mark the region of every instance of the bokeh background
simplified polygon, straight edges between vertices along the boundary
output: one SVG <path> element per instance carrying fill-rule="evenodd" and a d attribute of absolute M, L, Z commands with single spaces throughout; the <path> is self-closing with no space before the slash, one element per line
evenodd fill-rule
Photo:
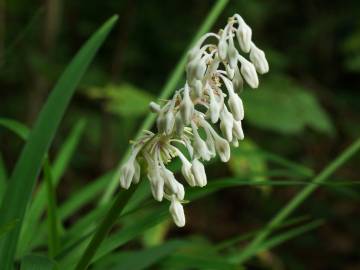
<path fill-rule="evenodd" d="M 116 12 L 120 15 L 119 23 L 100 51 L 81 83 L 52 146 L 51 152 L 55 153 L 75 123 L 82 119 L 86 120 L 86 129 L 71 165 L 57 191 L 59 202 L 117 164 L 146 114 L 148 101 L 154 100 L 214 2 L 209 0 L 194 1 L 92 0 L 63 1 L 59 0 L 29 1 L 15 0 L 0 0 L 0 116 L 19 120 L 31 127 L 50 90 L 73 55 L 92 32 L 106 19 Z M 214 28 L 222 27 L 228 17 L 236 13 L 240 13 L 252 28 L 254 41 L 266 52 L 270 65 L 270 73 L 262 77 L 259 90 L 246 89 L 242 94 L 246 112 L 244 127 L 246 138 L 239 149 L 235 151 L 229 164 L 215 163 L 208 167 L 208 178 L 231 177 L 257 182 L 269 179 L 287 179 L 304 180 L 306 175 L 288 175 L 279 169 L 276 160 L 280 156 L 317 173 L 360 135 L 360 2 L 356 0 L 342 1 L 290 1 L 270 0 L 239 1 L 231 0 Z M 328 185 L 322 187 L 306 201 L 298 211 L 298 215 L 323 219 L 324 225 L 262 254 L 248 265 L 250 269 L 360 269 L 360 192 L 357 183 L 350 185 Z M 261 227 L 300 190 L 301 186 L 255 186 L 225 189 L 186 206 L 187 226 L 183 229 L 177 229 L 170 223 L 163 223 L 143 238 L 144 244 L 174 237 L 193 237 L 213 244 Z M 0 129 L 0 141 L 1 157 L 10 172 L 24 143 L 6 129 Z M 359 154 L 333 176 L 332 181 L 358 181 L 360 159 Z M 75 214 L 67 221 L 69 226 L 78 218 Z M 126 248 L 133 249 L 142 244 L 133 243 Z M 82 208 L 78 215 L 87 210 Z"/>

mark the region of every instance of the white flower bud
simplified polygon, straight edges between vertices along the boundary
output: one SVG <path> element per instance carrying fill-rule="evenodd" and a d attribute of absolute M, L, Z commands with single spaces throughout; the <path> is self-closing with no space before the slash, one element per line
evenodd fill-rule
<path fill-rule="evenodd" d="M 238 139 L 243 140 L 244 138 L 244 133 L 242 128 L 242 124 L 241 121 L 234 121 L 233 126 L 233 133 L 234 137 L 236 137 Z"/>
<path fill-rule="evenodd" d="M 249 57 L 251 61 L 254 65 L 259 74 L 263 74 L 267 73 L 269 70 L 269 65 L 265 56 L 265 55 L 264 51 L 255 46 L 256 45 L 252 43 L 251 49 Z"/>
<path fill-rule="evenodd" d="M 175 131 L 178 137 L 179 135 L 179 137 L 183 134 L 184 128 L 184 123 L 182 118 L 180 112 L 178 112 L 176 113 L 175 122 Z"/>
<path fill-rule="evenodd" d="M 201 97 L 203 93 L 202 82 L 200 80 L 196 80 L 196 79 L 194 80 L 189 82 L 196 96 L 197 97 Z"/>
<path fill-rule="evenodd" d="M 170 135 L 174 127 L 175 121 L 175 119 L 173 111 L 170 109 L 165 115 L 165 130 L 164 130 L 166 134 Z"/>
<path fill-rule="evenodd" d="M 229 97 L 228 104 L 230 109 L 235 119 L 239 121 L 244 119 L 244 110 L 243 103 L 241 99 L 236 93 L 232 92 L 229 93 Z"/>
<path fill-rule="evenodd" d="M 227 53 L 228 57 L 228 61 L 231 68 L 232 69 L 233 69 L 237 66 L 238 56 L 237 58 L 238 53 L 237 49 L 235 47 L 232 36 L 229 40 L 229 44 Z M 230 76 L 231 78 L 234 76 Z"/>
<path fill-rule="evenodd" d="M 230 158 L 230 148 L 229 144 L 226 140 L 219 136 L 218 135 L 215 139 L 215 146 L 216 150 L 219 155 L 222 162 L 228 162 Z"/>
<path fill-rule="evenodd" d="M 192 173 L 191 168 L 191 164 L 190 162 L 186 160 L 185 163 L 183 160 L 182 165 L 181 171 L 185 179 L 190 186 L 193 187 L 196 185 L 194 175 Z"/>
<path fill-rule="evenodd" d="M 205 142 L 200 136 L 197 131 L 197 129 L 193 122 L 191 123 L 192 127 L 194 136 L 193 150 L 194 148 L 194 156 L 198 158 L 202 158 L 202 159 L 207 161 L 210 160 L 211 156 L 211 154 L 208 149 Z"/>
<path fill-rule="evenodd" d="M 229 78 L 232 79 L 233 79 L 233 78 L 235 74 L 235 70 L 233 68 L 232 69 L 230 65 L 226 65 L 225 68 L 226 66 L 226 72 Z"/>
<path fill-rule="evenodd" d="M 208 91 L 208 92 L 210 100 L 209 108 L 210 118 L 212 123 L 216 123 L 218 121 L 220 114 L 220 106 L 215 97 L 212 89 L 209 86 Z"/>
<path fill-rule="evenodd" d="M 160 201 L 162 201 L 164 194 L 164 180 L 161 176 L 158 168 L 154 167 L 149 169 L 148 176 L 150 182 L 151 190 L 153 196 L 155 200 Z"/>
<path fill-rule="evenodd" d="M 220 60 L 225 61 L 227 56 L 228 45 L 225 39 L 223 37 L 221 38 L 220 39 L 218 45 L 218 55 Z"/>
<path fill-rule="evenodd" d="M 235 70 L 233 80 L 232 80 L 234 91 L 239 92 L 243 89 L 243 80 L 239 70 L 237 66 L 236 65 Z"/>
<path fill-rule="evenodd" d="M 123 165 L 121 169 L 120 180 L 120 184 L 122 188 L 127 189 L 129 188 L 133 179 L 135 172 L 134 162 L 134 158 L 129 158 L 129 160 Z"/>
<path fill-rule="evenodd" d="M 165 168 L 162 168 L 160 172 L 160 173 L 163 178 L 165 182 L 165 186 L 169 189 L 171 193 L 176 195 L 179 200 L 183 200 L 184 199 L 185 191 L 183 185 L 176 180 L 173 173 L 169 170 Z"/>
<path fill-rule="evenodd" d="M 175 196 L 172 196 L 170 205 L 169 210 L 171 214 L 175 224 L 179 227 L 181 227 L 185 226 L 185 217 L 184 210 L 182 205 L 179 201 Z"/>
<path fill-rule="evenodd" d="M 207 182 L 207 179 L 204 166 L 198 159 L 194 159 L 192 162 L 192 166 L 191 169 L 195 179 L 196 185 L 202 187 L 206 186 Z"/>
<path fill-rule="evenodd" d="M 234 136 L 232 142 L 231 142 L 234 147 L 237 148 L 239 145 L 238 139 Z"/>
<path fill-rule="evenodd" d="M 149 104 L 149 108 L 151 112 L 155 113 L 159 113 L 161 108 L 160 109 L 160 105 L 154 102 L 150 102 Z"/>
<path fill-rule="evenodd" d="M 234 121 L 233 118 L 232 114 L 227 110 L 226 106 L 224 106 L 223 109 L 220 114 L 221 123 L 220 124 L 220 128 L 223 134 L 227 141 L 231 142 L 232 141 L 232 137 L 233 121 Z"/>
<path fill-rule="evenodd" d="M 157 117 L 156 121 L 157 129 L 159 133 L 164 133 L 165 131 L 166 124 L 165 117 L 164 113 L 162 112 L 161 111 Z"/>
<path fill-rule="evenodd" d="M 252 34 L 252 31 L 250 27 L 241 19 L 242 20 L 238 22 L 239 24 L 237 32 L 236 30 L 236 34 L 241 50 L 243 51 L 247 54 L 250 50 Z"/>
<path fill-rule="evenodd" d="M 185 124 L 185 125 L 189 125 L 191 121 L 193 112 L 194 112 L 194 106 L 189 94 L 189 87 L 186 83 L 183 94 L 183 99 L 180 105 L 180 110 L 181 116 Z"/>
<path fill-rule="evenodd" d="M 136 184 L 138 184 L 140 180 L 141 172 L 141 170 L 140 165 L 136 159 L 134 161 L 135 174 L 134 172 L 133 182 Z"/>
<path fill-rule="evenodd" d="M 255 67 L 254 66 L 254 65 L 243 57 L 240 57 L 239 59 L 241 63 L 241 73 L 246 81 L 249 85 L 249 86 L 253 88 L 257 88 L 259 84 L 259 82 Z"/>
<path fill-rule="evenodd" d="M 196 79 L 201 80 L 202 80 L 206 71 L 206 63 L 205 59 L 207 59 L 204 57 L 202 58 L 200 58 L 199 61 L 198 61 L 194 71 L 194 75 Z"/>

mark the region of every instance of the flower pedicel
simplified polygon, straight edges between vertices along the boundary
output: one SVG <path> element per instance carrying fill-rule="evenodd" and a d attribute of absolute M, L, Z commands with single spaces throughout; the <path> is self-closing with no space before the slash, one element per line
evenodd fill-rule
<path fill-rule="evenodd" d="M 268 73 L 269 67 L 264 52 L 255 45 L 252 40 L 252 30 L 245 22 L 240 15 L 236 14 L 228 19 L 227 25 L 217 33 L 208 33 L 202 36 L 188 54 L 186 70 L 187 78 L 184 87 L 176 91 L 172 99 L 167 101 L 162 106 L 152 101 L 149 106 L 151 111 L 157 114 L 156 124 L 157 132 L 146 131 L 137 141 L 133 142 L 131 156 L 121 169 L 120 183 L 123 188 L 128 189 L 132 183 L 138 183 L 140 179 L 140 170 L 139 160 L 144 160 L 146 165 L 146 171 L 151 187 L 152 194 L 156 201 L 161 201 L 165 198 L 171 202 L 169 210 L 176 225 L 180 227 L 185 226 L 185 217 L 182 203 L 185 195 L 184 187 L 166 166 L 173 158 L 179 158 L 182 163 L 181 171 L 184 178 L 191 187 L 197 186 L 204 187 L 207 183 L 207 178 L 204 166 L 201 161 L 208 161 L 218 155 L 223 163 L 230 159 L 230 143 L 235 147 L 239 145 L 238 141 L 244 138 L 242 123 L 244 116 L 244 109 L 242 101 L 238 94 L 242 90 L 244 81 L 252 88 L 257 88 L 259 84 L 258 74 Z M 236 46 L 236 42 L 243 53 L 249 53 L 250 61 L 240 54 Z M 221 135 L 211 126 L 219 123 Z M 216 44 L 204 42 L 210 38 L 214 39 Z M 200 129 L 205 135 L 204 139 L 200 134 Z"/>

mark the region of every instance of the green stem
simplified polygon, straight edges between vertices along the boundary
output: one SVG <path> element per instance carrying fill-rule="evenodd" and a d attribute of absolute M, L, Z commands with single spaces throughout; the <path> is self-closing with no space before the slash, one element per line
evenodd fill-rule
<path fill-rule="evenodd" d="M 351 145 L 339 156 L 331 163 L 319 174 L 304 188 L 269 222 L 265 229 L 261 231 L 238 257 L 234 258 L 234 262 L 241 264 L 255 254 L 258 247 L 267 237 L 276 228 L 294 211 L 298 208 L 301 204 L 318 186 L 324 182 L 342 165 L 357 152 L 360 148 L 360 137 Z"/>
<path fill-rule="evenodd" d="M 229 0 L 218 0 L 216 4 L 215 4 L 196 34 L 191 42 L 189 47 L 182 56 L 163 88 L 159 97 L 159 99 L 167 99 L 174 91 L 177 85 L 181 79 L 185 68 L 187 56 L 188 51 L 202 35 L 209 31 L 225 7 Z M 109 184 L 108 187 L 99 203 L 103 204 L 109 201 L 118 185 L 118 180 L 120 175 L 120 169 L 122 165 L 128 158 L 131 153 L 130 147 L 127 151 L 119 163 L 116 170 L 114 175 Z M 156 116 L 153 114 L 149 114 L 145 120 L 144 120 L 135 137 L 137 139 L 142 134 L 143 130 L 147 130 L 151 128 L 155 120 Z"/>
<path fill-rule="evenodd" d="M 132 185 L 129 190 L 121 190 L 116 197 L 114 202 L 111 207 L 102 221 L 98 226 L 94 235 L 81 258 L 75 269 L 76 270 L 85 270 L 89 265 L 92 259 L 100 245 L 108 233 L 120 214 L 135 190 L 136 186 Z"/>

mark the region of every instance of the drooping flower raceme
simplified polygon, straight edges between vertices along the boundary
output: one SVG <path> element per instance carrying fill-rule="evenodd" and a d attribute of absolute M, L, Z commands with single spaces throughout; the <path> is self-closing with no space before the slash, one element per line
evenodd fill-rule
<path fill-rule="evenodd" d="M 153 197 L 158 201 L 165 199 L 170 201 L 170 212 L 176 225 L 180 227 L 185 226 L 185 217 L 182 203 L 184 202 L 185 190 L 183 185 L 166 166 L 173 158 L 178 158 L 182 164 L 181 172 L 185 181 L 192 187 L 204 187 L 207 183 L 207 177 L 202 161 L 208 161 L 218 155 L 223 163 L 230 159 L 230 143 L 236 148 L 244 137 L 242 126 L 244 115 L 243 103 L 239 95 L 245 82 L 252 88 L 257 88 L 259 84 L 258 74 L 268 73 L 269 67 L 264 52 L 255 45 L 252 40 L 252 30 L 245 22 L 240 15 L 236 14 L 229 18 L 227 25 L 217 33 L 208 33 L 201 37 L 188 54 L 186 70 L 187 79 L 185 84 L 181 89 L 177 90 L 172 98 L 160 105 L 152 101 L 149 106 L 151 111 L 157 115 L 156 122 L 157 132 L 144 131 L 143 135 L 133 143 L 131 156 L 121 169 L 120 183 L 123 188 L 128 189 L 132 183 L 138 183 L 140 179 L 140 163 L 144 164 L 146 174 L 150 184 Z M 239 53 L 249 53 L 249 60 Z M 214 42 L 206 42 L 209 38 Z"/>

